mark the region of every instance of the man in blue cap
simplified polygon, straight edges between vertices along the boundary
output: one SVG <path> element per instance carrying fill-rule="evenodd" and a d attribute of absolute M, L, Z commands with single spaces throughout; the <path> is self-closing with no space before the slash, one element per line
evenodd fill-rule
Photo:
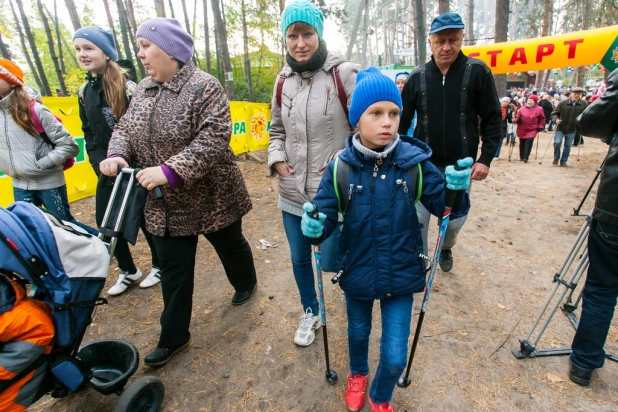
<path fill-rule="evenodd" d="M 408 130 L 415 113 L 419 116 L 413 136 L 425 142 L 432 148 L 431 162 L 443 171 L 446 166 L 469 156 L 477 159 L 471 169 L 473 180 L 482 180 L 486 178 L 501 137 L 501 109 L 492 74 L 487 65 L 480 60 L 467 57 L 461 50 L 465 26 L 459 14 L 449 12 L 436 17 L 432 22 L 428 41 L 432 54 L 430 61 L 412 72 L 403 89 L 403 112 L 399 127 L 399 134 L 405 134 Z M 456 243 L 458 235 L 466 220 L 466 216 L 450 221 L 440 257 L 440 267 L 445 272 L 451 271 L 453 264 L 452 248 Z M 416 209 L 419 220 L 422 226 L 424 253 L 427 254 L 427 239 L 430 214 L 419 202 Z M 476 154 L 482 141 L 480 155 Z"/>

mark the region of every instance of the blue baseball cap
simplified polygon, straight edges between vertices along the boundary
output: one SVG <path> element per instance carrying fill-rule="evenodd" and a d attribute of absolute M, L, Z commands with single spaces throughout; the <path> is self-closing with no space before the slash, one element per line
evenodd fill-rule
<path fill-rule="evenodd" d="M 449 29 L 464 29 L 465 26 L 461 17 L 458 13 L 448 12 L 435 17 L 431 25 L 429 34 L 437 33 L 438 32 Z"/>

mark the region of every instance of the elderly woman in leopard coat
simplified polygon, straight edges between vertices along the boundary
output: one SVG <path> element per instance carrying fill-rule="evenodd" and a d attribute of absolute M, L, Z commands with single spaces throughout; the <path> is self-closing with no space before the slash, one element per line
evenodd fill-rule
<path fill-rule="evenodd" d="M 161 265 L 164 308 L 161 318 L 161 334 L 157 348 L 144 359 L 147 366 L 160 366 L 188 345 L 194 283 L 194 269 L 198 235 L 203 234 L 216 250 L 230 282 L 236 291 L 231 303 L 241 304 L 251 297 L 257 283 L 251 248 L 242 233 L 241 219 L 251 208 L 250 198 L 230 145 L 231 118 L 229 104 L 220 83 L 213 77 L 197 69 L 190 60 L 193 52 L 193 40 L 175 19 L 157 18 L 144 22 L 137 30 L 138 56 L 150 75 L 139 84 L 128 111 L 115 128 L 108 148 L 108 158 L 100 164 L 101 173 L 114 176 L 118 167 L 134 163 L 144 168 L 136 177 L 143 186 L 150 190 L 161 186 L 164 196 L 160 200 L 149 195 L 144 212 L 146 228 L 152 234 Z"/>

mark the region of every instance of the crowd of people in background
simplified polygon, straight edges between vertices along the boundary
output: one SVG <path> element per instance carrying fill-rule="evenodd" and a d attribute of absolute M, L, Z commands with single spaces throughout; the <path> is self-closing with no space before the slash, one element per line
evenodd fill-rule
<path fill-rule="evenodd" d="M 489 175 L 492 160 L 499 158 L 503 141 L 512 146 L 519 142 L 519 159 L 527 164 L 535 140 L 540 132 L 554 132 L 554 165 L 566 167 L 572 145 L 584 143 L 576 135 L 576 119 L 605 92 L 605 86 L 535 90 L 517 89 L 499 98 L 490 69 L 482 61 L 466 56 L 461 50 L 465 25 L 457 13 L 446 13 L 433 19 L 428 39 L 432 54 L 430 61 L 412 72 L 398 72 L 393 82 L 373 67 L 361 72 L 343 56 L 328 50 L 323 37 L 324 15 L 313 3 L 295 0 L 282 13 L 281 32 L 286 48 L 286 65 L 274 81 L 268 163 L 270 174 L 279 180 L 279 204 L 302 312 L 293 340 L 298 346 L 310 346 L 322 324 L 314 280 L 311 236 L 320 239 L 324 271 L 348 270 L 341 281 L 347 304 L 350 367 L 345 403 L 350 411 L 360 410 L 365 402 L 369 375 L 368 350 L 373 301 L 380 300 L 383 319 L 392 319 L 395 326 L 383 321 L 381 358 L 367 399 L 372 411 L 395 411 L 390 403 L 395 384 L 404 369 L 412 312 L 412 293 L 423 290 L 428 249 L 428 229 L 431 215 L 442 216 L 446 188 L 459 191 L 438 264 L 447 273 L 454 265 L 453 249 L 470 209 L 470 180 L 481 181 Z M 227 98 L 220 82 L 191 63 L 194 40 L 175 19 L 155 18 L 142 23 L 137 31 L 138 57 L 150 75 L 137 84 L 129 66 L 119 60 L 112 33 L 99 27 L 83 27 L 72 36 L 77 56 L 87 73 L 86 82 L 79 90 L 79 109 L 90 165 L 100 179 L 96 199 L 96 219 L 99 226 L 119 167 L 140 167 L 137 179 L 148 190 L 161 187 L 165 201 L 149 195 L 144 208 L 142 230 L 151 251 L 152 268 L 139 287 L 146 288 L 161 283 L 164 306 L 160 319 L 161 331 L 157 347 L 144 358 L 147 366 L 162 366 L 189 344 L 198 236 L 204 235 L 217 252 L 234 293 L 230 303 L 240 306 L 251 298 L 258 284 L 251 248 L 242 232 L 242 219 L 252 208 L 250 197 L 230 146 L 231 116 Z M 63 170 L 79 149 L 60 121 L 41 102 L 38 93 L 24 84 L 23 71 L 11 61 L 0 60 L 0 112 L 4 113 L 0 135 L 0 171 L 12 176 L 15 199 L 29 201 L 52 211 L 96 236 L 97 230 L 75 220 L 70 212 Z M 352 185 L 348 196 L 363 207 L 351 206 L 358 221 L 367 222 L 382 218 L 386 227 L 397 227 L 402 233 L 367 232 L 368 224 L 350 224 L 344 230 L 333 183 L 335 158 L 349 163 L 362 185 Z M 125 241 L 118 242 L 115 253 L 121 273 L 107 294 L 120 295 L 142 278 Z M 406 165 L 424 172 L 417 198 L 409 198 Z M 385 244 L 380 251 L 351 249 L 350 237 L 362 247 L 366 239 Z M 390 215 L 380 216 L 381 209 L 371 209 L 374 185 Z M 581 367 L 600 368 L 599 362 L 584 364 L 585 352 L 574 359 Z M 326 214 L 307 215 L 315 198 Z M 390 185 L 402 185 L 401 193 L 389 198 Z M 388 268 L 395 261 L 407 263 L 401 267 Z"/>

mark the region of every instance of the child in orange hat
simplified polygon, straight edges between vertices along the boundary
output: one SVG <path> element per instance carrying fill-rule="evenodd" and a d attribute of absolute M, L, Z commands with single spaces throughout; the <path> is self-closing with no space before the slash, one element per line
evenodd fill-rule
<path fill-rule="evenodd" d="M 23 70 L 10 60 L 0 59 L 0 172 L 12 177 L 13 193 L 16 201 L 27 201 L 39 206 L 43 206 L 64 220 L 76 224 L 92 234 L 99 234 L 96 230 L 75 220 L 70 211 L 63 168 L 65 161 L 78 155 L 79 148 L 69 133 L 48 108 L 41 104 L 41 96 L 37 91 L 25 85 Z M 34 124 L 35 120 L 39 121 L 52 146 L 36 131 Z"/>

